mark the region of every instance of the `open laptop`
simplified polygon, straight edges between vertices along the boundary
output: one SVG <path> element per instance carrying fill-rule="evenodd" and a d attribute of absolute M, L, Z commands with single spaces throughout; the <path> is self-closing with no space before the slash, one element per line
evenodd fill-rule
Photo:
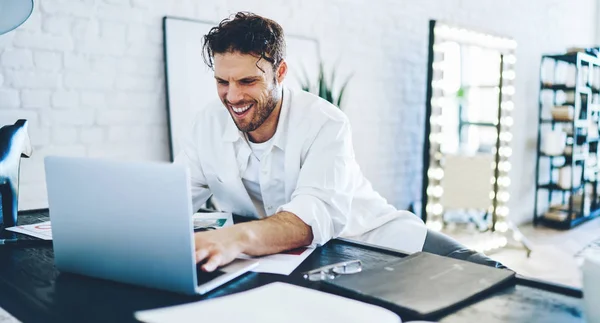
<path fill-rule="evenodd" d="M 203 294 L 245 273 L 259 264 L 255 261 L 239 259 L 213 273 L 207 273 L 200 270 L 195 261 L 195 255 L 190 185 L 187 170 L 183 166 L 164 163 L 136 162 L 122 162 L 84 158 L 56 157 L 45 157 L 46 179 L 56 267 L 61 271 L 74 273 L 187 294 Z"/>

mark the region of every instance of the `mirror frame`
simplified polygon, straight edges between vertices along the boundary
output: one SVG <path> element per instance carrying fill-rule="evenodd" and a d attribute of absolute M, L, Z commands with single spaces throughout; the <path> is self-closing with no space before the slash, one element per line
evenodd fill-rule
<path fill-rule="evenodd" d="M 456 25 L 430 19 L 429 26 L 429 46 L 426 104 L 422 183 L 421 216 L 429 228 L 439 232 L 444 226 L 443 216 L 444 210 L 440 202 L 443 191 L 440 184 L 444 176 L 444 171 L 441 163 L 443 156 L 440 149 L 441 137 L 441 123 L 437 117 L 444 104 L 444 95 L 441 89 L 443 85 L 443 62 L 444 58 L 439 45 L 447 41 L 454 41 L 462 45 L 474 45 L 484 48 L 497 50 L 500 54 L 500 69 L 498 105 L 498 117 L 495 123 L 497 132 L 495 150 L 495 160 L 492 164 L 493 176 L 490 181 L 493 188 L 490 193 L 491 204 L 488 210 L 492 217 L 491 231 L 507 232 L 509 228 L 509 222 L 507 218 L 509 214 L 508 201 L 510 196 L 508 190 L 510 183 L 508 173 L 511 168 L 509 159 L 512 154 L 510 144 L 512 137 L 510 129 L 514 122 L 511 115 L 514 108 L 513 96 L 515 91 L 514 83 L 515 79 L 515 67 L 516 59 L 515 52 L 517 44 L 514 39 L 466 29 Z"/>

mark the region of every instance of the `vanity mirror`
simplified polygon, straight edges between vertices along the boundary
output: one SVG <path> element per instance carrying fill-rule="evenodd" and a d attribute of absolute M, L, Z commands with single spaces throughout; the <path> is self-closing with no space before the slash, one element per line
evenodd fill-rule
<path fill-rule="evenodd" d="M 508 203 L 510 196 L 508 189 L 511 181 L 509 177 L 513 118 L 512 118 L 515 72 L 515 56 L 516 42 L 512 39 L 488 34 L 437 21 L 430 21 L 428 74 L 423 161 L 423 177 L 421 215 L 430 229 L 440 230 L 449 223 L 473 223 L 481 231 L 498 232 L 500 238 L 491 240 L 480 249 L 485 251 L 506 245 L 508 241 L 504 232 L 513 231 L 508 220 L 509 210 Z"/>

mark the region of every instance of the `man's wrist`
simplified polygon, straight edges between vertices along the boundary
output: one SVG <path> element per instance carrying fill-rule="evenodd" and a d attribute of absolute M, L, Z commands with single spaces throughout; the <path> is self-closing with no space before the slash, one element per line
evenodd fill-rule
<path fill-rule="evenodd" d="M 248 224 L 250 223 L 244 223 L 233 226 L 237 228 L 236 235 L 236 242 L 240 253 L 247 253 L 248 249 L 252 245 L 254 240 L 255 240 L 255 236 L 254 232 Z"/>

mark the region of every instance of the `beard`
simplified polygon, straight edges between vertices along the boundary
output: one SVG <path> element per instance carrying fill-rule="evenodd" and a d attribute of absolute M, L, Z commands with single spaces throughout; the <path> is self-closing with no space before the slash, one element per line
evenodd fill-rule
<path fill-rule="evenodd" d="M 268 118 L 276 107 L 279 102 L 281 98 L 281 89 L 274 85 L 273 88 L 270 92 L 265 102 L 260 103 L 256 100 L 253 102 L 243 102 L 249 104 L 253 104 L 252 109 L 254 109 L 252 119 L 248 122 L 244 122 L 237 119 L 232 115 L 231 116 L 233 120 L 237 127 L 240 131 L 245 133 L 254 131 L 260 127 Z M 231 110 L 229 114 L 232 114 Z"/>

